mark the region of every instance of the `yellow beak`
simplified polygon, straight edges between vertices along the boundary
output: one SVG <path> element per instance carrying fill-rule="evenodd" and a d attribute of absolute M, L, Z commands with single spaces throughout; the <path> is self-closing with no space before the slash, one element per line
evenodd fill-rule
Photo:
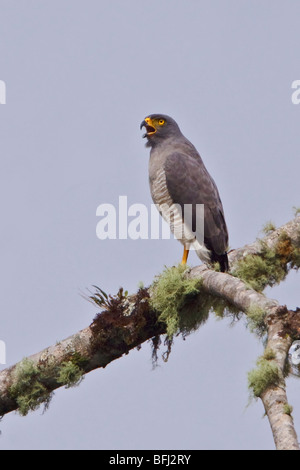
<path fill-rule="evenodd" d="M 156 129 L 151 118 L 150 117 L 146 117 L 142 123 L 141 122 L 140 128 L 145 127 L 146 129 L 146 133 L 143 137 L 149 136 L 154 134 L 156 131 Z"/>

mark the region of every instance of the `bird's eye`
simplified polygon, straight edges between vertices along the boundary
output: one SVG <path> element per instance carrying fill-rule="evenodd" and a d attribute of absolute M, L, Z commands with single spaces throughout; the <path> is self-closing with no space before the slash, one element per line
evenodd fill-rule
<path fill-rule="evenodd" d="M 158 125 L 162 125 L 166 122 L 165 121 L 164 119 L 160 119 L 158 123 L 160 124 Z"/>

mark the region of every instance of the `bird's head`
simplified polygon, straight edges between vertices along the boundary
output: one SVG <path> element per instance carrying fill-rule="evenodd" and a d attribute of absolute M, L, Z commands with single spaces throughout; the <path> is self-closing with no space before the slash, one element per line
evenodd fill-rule
<path fill-rule="evenodd" d="M 146 132 L 143 136 L 148 139 L 147 146 L 154 146 L 166 139 L 175 135 L 177 136 L 181 133 L 179 127 L 174 119 L 166 115 L 160 114 L 151 114 L 144 119 L 141 124 L 140 129 L 145 126 Z"/>

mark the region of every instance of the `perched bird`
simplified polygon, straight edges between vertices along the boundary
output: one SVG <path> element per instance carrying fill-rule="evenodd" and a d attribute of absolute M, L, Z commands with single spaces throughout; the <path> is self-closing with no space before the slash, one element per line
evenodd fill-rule
<path fill-rule="evenodd" d="M 194 249 L 200 259 L 206 263 L 219 262 L 221 271 L 229 271 L 227 254 L 228 240 L 228 233 L 222 204 L 216 184 L 208 172 L 196 148 L 185 138 L 175 120 L 164 114 L 151 114 L 142 121 L 140 128 L 145 127 L 146 131 L 143 137 L 147 138 L 146 146 L 151 148 L 149 164 L 149 179 L 152 198 L 162 216 L 170 225 L 171 230 L 183 245 L 184 249 L 182 264 L 186 263 L 190 249 Z M 199 220 L 197 205 L 204 205 L 204 220 Z"/>

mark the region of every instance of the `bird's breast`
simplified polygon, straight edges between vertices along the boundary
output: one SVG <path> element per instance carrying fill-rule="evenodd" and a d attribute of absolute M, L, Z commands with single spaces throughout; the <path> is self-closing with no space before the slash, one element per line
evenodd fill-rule
<path fill-rule="evenodd" d="M 160 168 L 155 174 L 150 175 L 150 187 L 152 198 L 164 220 L 169 224 L 171 231 L 179 241 L 185 245 L 190 243 L 195 240 L 195 236 L 185 227 L 183 220 L 182 208 L 172 200 L 168 190 L 166 178 L 166 174 L 163 168 Z"/>
<path fill-rule="evenodd" d="M 165 172 L 163 168 L 161 168 L 154 173 L 155 174 L 150 174 L 150 187 L 152 198 L 154 203 L 158 205 L 167 204 L 168 206 L 172 205 L 172 200 L 168 191 Z"/>

